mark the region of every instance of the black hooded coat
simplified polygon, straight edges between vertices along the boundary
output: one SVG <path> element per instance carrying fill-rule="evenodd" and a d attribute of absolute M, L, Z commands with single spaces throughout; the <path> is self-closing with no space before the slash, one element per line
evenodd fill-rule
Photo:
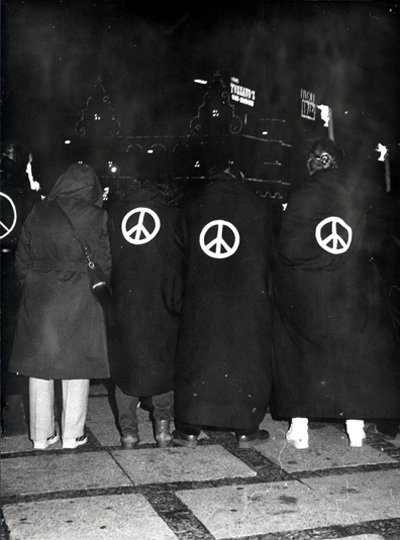
<path fill-rule="evenodd" d="M 7 156 L 3 156 L 1 162 L 0 226 L 1 262 L 1 362 L 1 377 L 2 399 L 7 395 L 20 394 L 20 378 L 10 374 L 8 370 L 16 324 L 18 307 L 20 300 L 21 292 L 15 272 L 15 256 L 18 238 L 23 224 L 35 204 L 41 201 L 40 193 L 31 189 L 28 177 L 25 171 L 26 163 L 9 159 Z"/>
<path fill-rule="evenodd" d="M 180 215 L 177 209 L 170 205 L 158 185 L 146 184 L 124 196 L 110 208 L 109 217 L 110 242 L 113 261 L 112 279 L 113 297 L 112 322 L 110 326 L 110 365 L 112 378 L 125 394 L 139 397 L 156 395 L 173 390 L 174 365 L 184 282 L 185 259 L 180 224 Z"/>
<path fill-rule="evenodd" d="M 236 429 L 248 429 L 257 428 L 268 408 L 271 388 L 272 318 L 272 304 L 269 294 L 273 255 L 271 222 L 261 201 L 239 181 L 225 173 L 210 179 L 197 195 L 190 196 L 182 207 L 184 234 L 187 256 L 187 272 L 182 317 L 178 345 L 175 384 L 176 415 L 179 421 L 191 424 Z"/>
<path fill-rule="evenodd" d="M 109 277 L 111 272 L 111 261 L 107 225 L 107 213 L 102 208 L 102 192 L 100 184 L 92 168 L 87 165 L 72 164 L 57 181 L 46 200 L 35 205 L 23 226 L 18 243 L 16 257 L 16 269 L 18 278 L 23 286 L 9 371 L 32 377 L 46 379 L 84 379 L 109 377 L 105 323 L 103 311 L 90 291 L 86 260 L 81 247 L 64 215 L 53 201 L 58 201 L 80 234 L 88 244 L 94 259 Z"/>
<path fill-rule="evenodd" d="M 275 286 L 277 308 L 274 329 L 275 362 L 274 369 L 276 414 L 283 417 L 304 417 L 360 419 L 400 417 L 400 366 L 399 347 L 393 320 L 371 249 L 374 243 L 361 190 L 351 183 L 339 170 L 329 169 L 315 173 L 297 186 L 290 194 L 279 237 Z"/>

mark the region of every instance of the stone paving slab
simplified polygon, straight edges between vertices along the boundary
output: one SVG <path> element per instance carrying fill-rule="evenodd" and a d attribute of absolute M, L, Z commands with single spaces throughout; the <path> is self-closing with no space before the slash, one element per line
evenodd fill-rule
<path fill-rule="evenodd" d="M 385 538 L 379 534 L 358 534 L 355 536 L 343 536 L 339 538 L 334 539 L 336 540 L 385 540 Z M 332 540 L 332 536 L 330 539 L 322 538 L 320 539 L 323 540 Z"/>
<path fill-rule="evenodd" d="M 177 495 L 212 534 L 218 539 L 223 539 L 307 529 L 338 525 L 347 525 L 364 521 L 400 517 L 400 471 L 381 471 L 374 473 L 358 473 L 328 478 L 314 478 L 303 481 L 279 482 L 268 484 L 260 484 L 228 486 L 195 490 L 177 491 Z M 388 507 L 387 493 L 391 493 L 392 505 Z"/>
<path fill-rule="evenodd" d="M 389 471 L 375 471 L 341 475 L 329 477 L 329 481 L 321 478 L 309 478 L 303 479 L 303 483 L 318 493 L 327 500 L 332 502 L 331 511 L 335 512 L 340 517 L 341 523 L 347 523 L 381 519 L 400 518 L 400 469 L 396 469 Z"/>
<path fill-rule="evenodd" d="M 2 459 L 2 497 L 14 495 L 24 495 L 62 491 L 113 487 L 132 486 L 132 483 L 107 452 L 82 452 L 74 454 L 67 454 L 45 453 L 39 456 L 31 456 Z"/>
<path fill-rule="evenodd" d="M 193 481 L 205 481 L 237 477 L 251 477 L 256 476 L 256 472 L 218 445 L 211 446 L 199 446 L 195 449 L 191 449 L 174 447 L 165 449 L 139 449 L 132 451 L 119 450 L 111 452 L 115 459 L 135 484 L 163 483 Z"/>
<path fill-rule="evenodd" d="M 10 437 L 2 437 L 1 442 L 1 453 L 2 455 L 19 452 L 33 451 L 32 443 L 29 439 L 27 433 L 26 435 L 22 435 Z M 61 444 L 57 443 L 57 447 L 61 449 Z M 52 448 L 56 448 L 55 444 Z"/>
<path fill-rule="evenodd" d="M 350 448 L 346 434 L 329 424 L 322 424 L 320 429 L 309 429 L 309 449 L 297 450 L 291 445 L 286 443 L 285 436 L 288 426 L 287 422 L 279 422 L 272 420 L 268 414 L 260 427 L 269 430 L 270 438 L 268 444 L 255 447 L 257 451 L 277 464 L 284 470 L 290 473 L 304 471 L 309 471 L 372 464 L 397 463 L 397 460 L 390 457 L 366 444 L 361 448 Z"/>
<path fill-rule="evenodd" d="M 152 540 L 177 540 L 177 538 L 142 495 L 127 494 L 122 495 L 99 496 L 88 498 L 59 499 L 52 501 L 40 501 L 32 503 L 22 503 L 2 506 L 7 524 L 12 533 L 11 540 Z"/>

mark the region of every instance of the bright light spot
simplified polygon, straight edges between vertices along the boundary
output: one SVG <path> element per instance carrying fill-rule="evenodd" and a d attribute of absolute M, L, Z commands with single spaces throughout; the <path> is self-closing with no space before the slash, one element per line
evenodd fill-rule
<path fill-rule="evenodd" d="M 268 135 L 268 131 L 264 131 L 263 130 L 262 135 Z"/>
<path fill-rule="evenodd" d="M 26 173 L 28 177 L 30 184 L 31 189 L 35 191 L 39 191 L 40 189 L 40 184 L 34 179 L 33 175 L 31 162 L 30 161 L 27 165 L 26 169 Z"/>
<path fill-rule="evenodd" d="M 152 149 L 150 149 L 148 150 L 147 151 L 148 154 L 153 154 L 154 152 L 154 150 Z"/>
<path fill-rule="evenodd" d="M 388 154 L 388 148 L 380 143 L 378 143 L 378 145 L 376 149 L 374 150 L 376 151 L 381 154 L 380 155 L 378 158 L 378 161 L 384 162 Z"/>
<path fill-rule="evenodd" d="M 331 111 L 330 107 L 325 105 L 318 105 L 317 107 L 321 112 L 321 118 L 323 122 L 324 120 L 324 127 L 328 127 L 330 119 Z"/>
<path fill-rule="evenodd" d="M 65 146 L 66 145 L 70 145 L 71 144 L 71 140 L 68 140 L 68 139 L 64 141 Z"/>
<path fill-rule="evenodd" d="M 116 173 L 118 169 L 117 168 L 117 167 L 113 161 L 109 161 L 108 164 L 109 170 L 110 168 L 111 173 Z"/>
<path fill-rule="evenodd" d="M 205 85 L 209 83 L 208 82 L 207 80 L 199 79 L 194 79 L 194 82 L 197 84 Z"/>

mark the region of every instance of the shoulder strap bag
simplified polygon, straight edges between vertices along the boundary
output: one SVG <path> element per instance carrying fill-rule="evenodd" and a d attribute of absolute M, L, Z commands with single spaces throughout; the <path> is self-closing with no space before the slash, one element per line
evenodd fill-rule
<path fill-rule="evenodd" d="M 79 234 L 69 217 L 60 204 L 54 201 L 54 203 L 65 217 L 71 228 L 77 241 L 78 241 L 82 249 L 88 264 L 87 270 L 89 279 L 90 289 L 97 302 L 105 309 L 109 308 L 111 297 L 111 289 L 107 278 L 102 270 L 93 259 L 88 245 L 84 239 Z"/>

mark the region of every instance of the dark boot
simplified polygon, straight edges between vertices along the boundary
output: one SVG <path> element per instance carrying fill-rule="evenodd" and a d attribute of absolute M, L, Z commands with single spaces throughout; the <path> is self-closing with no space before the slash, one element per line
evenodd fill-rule
<path fill-rule="evenodd" d="M 3 424 L 3 437 L 10 437 L 24 435 L 28 435 L 28 427 L 25 418 L 22 396 L 19 394 L 6 396 L 3 412 L 2 411 L 3 416 L 2 420 Z"/>
<path fill-rule="evenodd" d="M 134 449 L 139 442 L 139 437 L 138 432 L 133 432 L 121 436 L 121 444 L 123 449 L 127 450 Z"/>
<path fill-rule="evenodd" d="M 172 442 L 172 435 L 170 431 L 170 420 L 166 420 L 154 419 L 154 433 L 155 439 L 159 448 L 165 448 L 170 446 Z"/>
<path fill-rule="evenodd" d="M 197 441 L 199 434 L 190 431 L 183 428 L 178 430 L 174 431 L 173 435 L 173 439 L 176 444 L 189 448 L 197 448 Z"/>
<path fill-rule="evenodd" d="M 241 435 L 237 434 L 238 445 L 240 449 L 246 449 L 266 443 L 269 439 L 269 435 L 268 431 L 264 430 L 258 430 L 251 434 Z"/>

